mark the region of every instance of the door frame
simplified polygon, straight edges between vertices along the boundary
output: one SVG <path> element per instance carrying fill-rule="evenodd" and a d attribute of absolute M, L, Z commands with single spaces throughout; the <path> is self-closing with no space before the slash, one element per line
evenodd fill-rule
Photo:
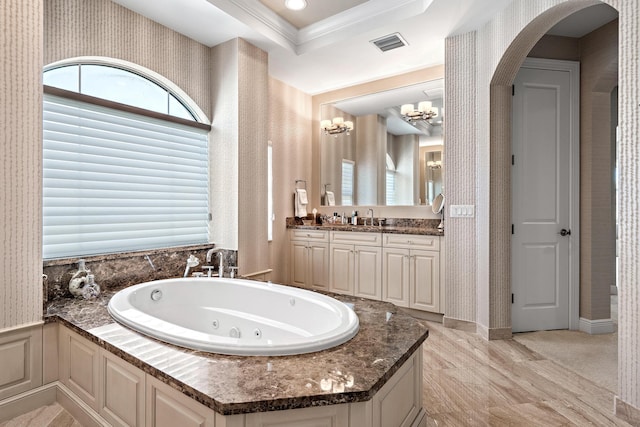
<path fill-rule="evenodd" d="M 569 206 L 569 227 L 571 234 L 569 241 L 569 330 L 580 330 L 579 304 L 580 300 L 580 227 L 580 109 L 580 63 L 576 61 L 557 60 L 534 58 L 526 58 L 521 66 L 523 68 L 562 71 L 569 72 L 570 80 L 570 102 L 569 145 L 570 154 L 569 168 L 570 182 L 569 187 L 571 192 Z M 513 185 L 510 189 L 512 204 L 513 202 Z M 513 264 L 511 259 L 511 269 Z"/>

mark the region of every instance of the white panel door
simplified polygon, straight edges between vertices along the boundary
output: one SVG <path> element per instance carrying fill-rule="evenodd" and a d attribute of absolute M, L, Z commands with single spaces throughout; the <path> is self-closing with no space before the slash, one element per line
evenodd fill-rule
<path fill-rule="evenodd" d="M 570 325 L 569 297 L 570 293 L 570 254 L 572 193 L 572 173 L 578 173 L 572 166 L 572 145 L 571 110 L 578 107 L 571 105 L 571 80 L 569 71 L 550 70 L 522 67 L 514 81 L 513 115 L 512 219 L 513 223 L 512 250 L 512 327 L 514 332 L 557 329 L 568 329 Z"/>

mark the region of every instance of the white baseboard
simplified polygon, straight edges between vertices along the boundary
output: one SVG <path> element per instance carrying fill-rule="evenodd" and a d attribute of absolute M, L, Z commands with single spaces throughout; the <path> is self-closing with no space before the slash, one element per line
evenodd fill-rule
<path fill-rule="evenodd" d="M 56 381 L 46 385 L 0 401 L 0 423 L 17 417 L 40 407 L 50 405 L 57 402 L 79 422 L 82 426 L 93 427 L 100 427 L 111 426 L 99 414 L 83 402 L 62 383 Z"/>
<path fill-rule="evenodd" d="M 590 334 L 605 334 L 614 332 L 614 323 L 612 319 L 603 319 L 591 320 L 583 318 L 580 318 L 580 331 Z"/>
<path fill-rule="evenodd" d="M 82 426 L 89 427 L 99 427 L 112 426 L 107 421 L 102 418 L 99 414 L 80 399 L 62 383 L 56 382 L 56 401 L 75 418 Z"/>
<path fill-rule="evenodd" d="M 55 383 L 53 383 L 27 391 L 0 401 L 0 423 L 14 418 L 23 414 L 44 406 L 50 405 L 56 401 L 56 388 Z"/>

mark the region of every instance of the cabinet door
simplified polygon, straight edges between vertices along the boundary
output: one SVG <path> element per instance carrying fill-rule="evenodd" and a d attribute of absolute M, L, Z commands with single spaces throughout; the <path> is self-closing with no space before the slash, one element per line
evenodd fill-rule
<path fill-rule="evenodd" d="M 328 243 L 320 243 L 310 242 L 308 248 L 309 268 L 308 266 L 309 276 L 307 282 L 309 287 L 322 290 L 329 290 L 329 247 Z"/>
<path fill-rule="evenodd" d="M 103 380 L 103 393 L 104 397 L 100 413 L 112 426 L 130 426 L 143 427 L 145 423 L 145 373 L 141 370 L 106 351 L 101 349 L 101 372 Z"/>
<path fill-rule="evenodd" d="M 330 291 L 343 294 L 353 295 L 354 291 L 353 286 L 354 275 L 353 270 L 353 245 L 335 244 L 331 244 L 330 251 L 331 256 L 330 261 Z"/>
<path fill-rule="evenodd" d="M 147 375 L 146 382 L 147 386 L 146 395 L 147 404 L 146 425 L 150 427 L 214 427 L 215 423 L 215 413 L 210 409 L 165 384 L 151 376 Z"/>
<path fill-rule="evenodd" d="M 308 260 L 307 241 L 290 241 L 290 260 L 291 264 L 290 271 L 290 282 L 292 285 L 303 286 L 307 286 L 307 282 L 306 278 L 308 265 Z"/>
<path fill-rule="evenodd" d="M 59 369 L 60 381 L 64 384 L 82 400 L 98 413 L 99 413 L 102 399 L 99 370 L 99 347 L 77 334 L 62 326 L 59 332 Z"/>
<path fill-rule="evenodd" d="M 409 307 L 409 250 L 396 248 L 384 248 L 382 253 L 383 255 L 382 270 L 383 274 L 382 285 L 382 300 L 393 303 L 399 306 L 405 307 Z"/>
<path fill-rule="evenodd" d="M 355 275 L 354 284 L 354 292 L 355 296 L 373 299 L 380 300 L 382 291 L 381 284 L 381 262 L 382 250 L 380 247 L 360 246 L 355 246 L 354 263 L 354 271 Z"/>
<path fill-rule="evenodd" d="M 411 275 L 410 279 L 411 285 L 411 294 L 410 307 L 412 308 L 434 312 L 439 312 L 440 308 L 439 299 L 440 299 L 439 284 L 439 252 L 431 251 L 411 250 Z"/>

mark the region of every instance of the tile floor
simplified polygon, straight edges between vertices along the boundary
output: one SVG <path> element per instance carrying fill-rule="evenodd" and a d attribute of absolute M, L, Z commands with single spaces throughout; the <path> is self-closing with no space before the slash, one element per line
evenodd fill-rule
<path fill-rule="evenodd" d="M 0 422 L 0 427 L 83 427 L 72 416 L 57 403 L 53 403 L 52 405 L 44 406 L 8 421 Z"/>
<path fill-rule="evenodd" d="M 429 426 L 624 426 L 630 425 L 613 415 L 613 393 L 530 350 L 514 340 L 495 341 L 487 342 L 475 334 L 444 328 L 438 323 L 429 323 L 430 335 L 424 346 L 424 382 L 423 405 L 429 417 Z"/>
<path fill-rule="evenodd" d="M 532 351 L 514 340 L 488 342 L 471 333 L 444 328 L 438 323 L 429 322 L 430 335 L 424 346 L 424 382 L 423 405 L 428 415 L 428 426 L 583 426 L 587 425 L 604 426 L 630 426 L 613 415 L 613 393 Z M 0 427 L 79 427 L 78 423 L 58 405 L 54 404 L 36 410 L 4 423 L 0 423 Z"/>

